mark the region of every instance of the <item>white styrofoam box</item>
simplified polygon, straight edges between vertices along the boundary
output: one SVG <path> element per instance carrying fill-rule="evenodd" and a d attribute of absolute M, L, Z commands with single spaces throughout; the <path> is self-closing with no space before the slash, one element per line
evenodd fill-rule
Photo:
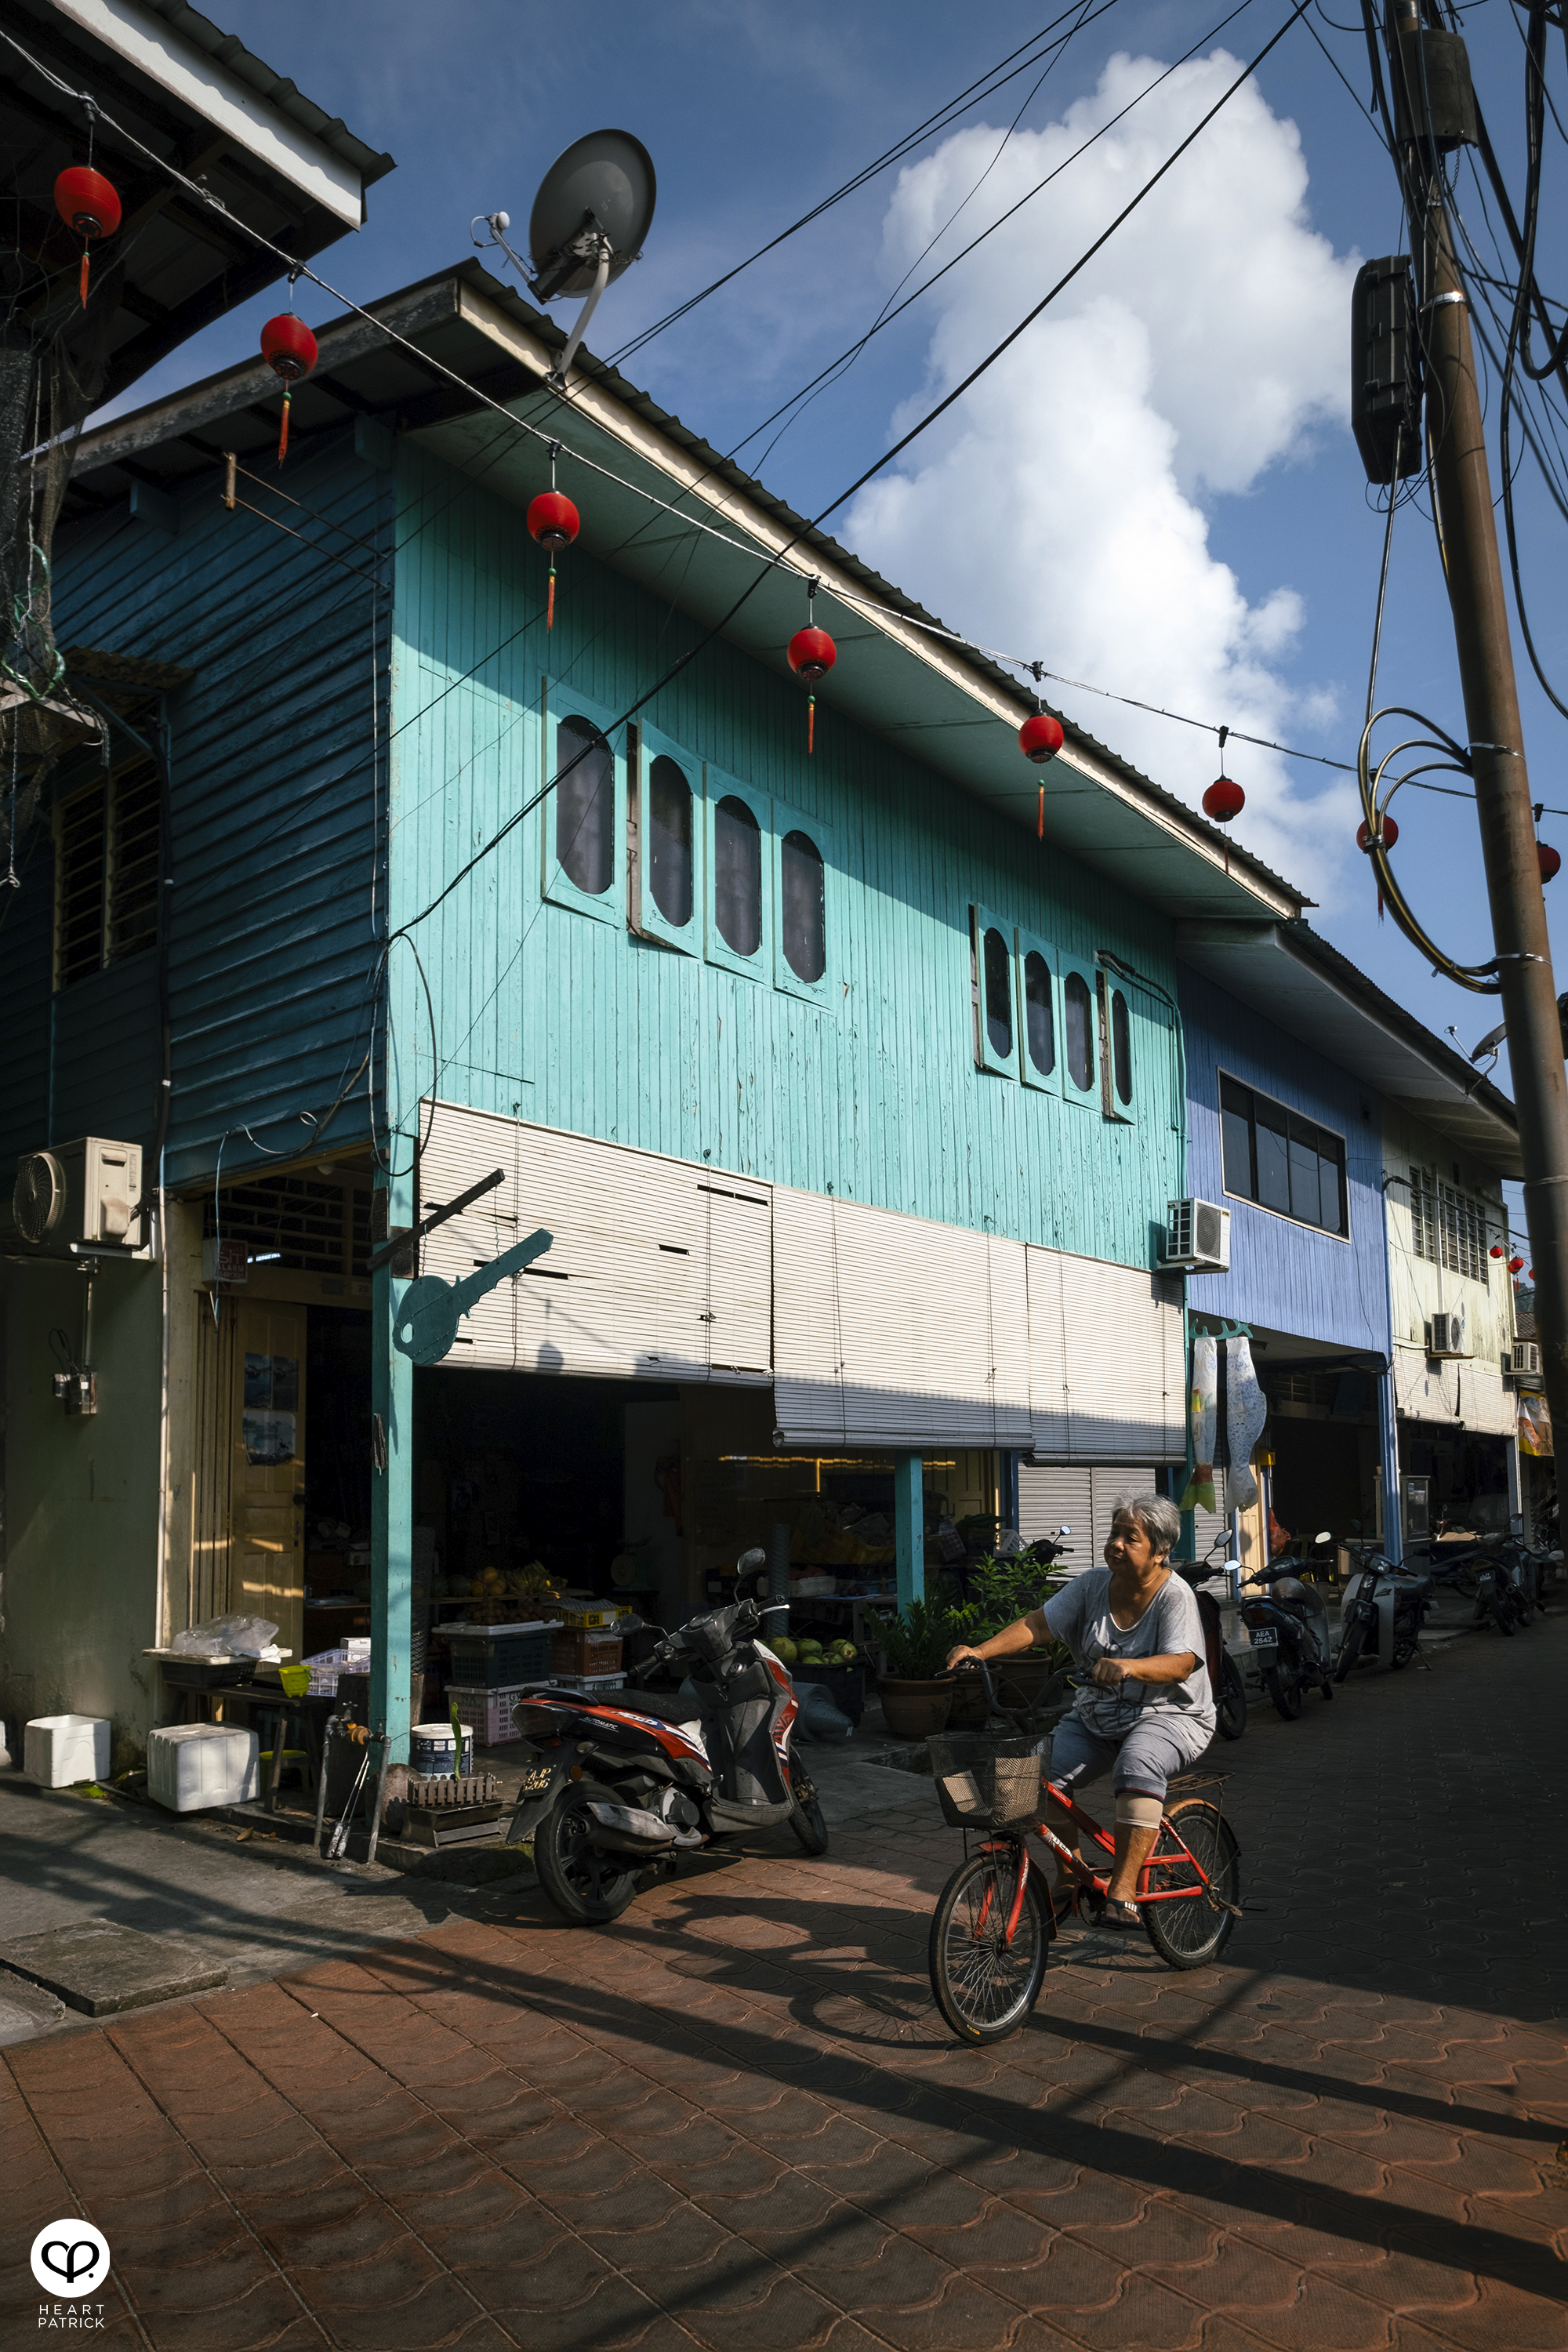
<path fill-rule="evenodd" d="M 71 1714 L 65 1714 L 29 1720 L 25 1728 L 24 1767 L 26 1776 L 49 1787 L 61 1787 L 86 1780 L 102 1780 L 110 1775 L 111 1719 Z"/>
<path fill-rule="evenodd" d="M 193 1724 L 155 1728 L 148 1735 L 147 1780 L 149 1796 L 170 1810 L 184 1811 L 247 1801 L 259 1794 L 258 1733 L 236 1726 Z"/>

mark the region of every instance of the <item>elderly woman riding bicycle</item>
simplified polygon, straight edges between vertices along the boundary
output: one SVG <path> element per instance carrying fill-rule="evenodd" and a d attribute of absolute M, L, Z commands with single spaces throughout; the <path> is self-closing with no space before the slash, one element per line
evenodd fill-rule
<path fill-rule="evenodd" d="M 1051 1635 L 1065 1642 L 1089 1678 L 1053 1738 L 1049 1779 L 1073 1793 L 1110 1769 L 1115 1798 L 1115 1856 L 1103 1921 L 1120 1929 L 1142 1925 L 1134 1902 L 1141 1871 L 1156 1842 L 1169 1780 L 1201 1756 L 1215 1734 L 1216 1717 L 1197 1604 L 1191 1589 L 1165 1565 L 1180 1529 L 1180 1514 L 1170 1499 L 1151 1494 L 1124 1496 L 1118 1507 L 1101 1569 L 1084 1570 L 1045 1604 L 977 1646 L 959 1645 L 948 1654 L 949 1669 L 967 1659 L 994 1660 L 1025 1651 Z M 1052 1906 L 1058 1920 L 1071 1908 L 1074 1888 L 1058 1859 Z M 1070 1845 L 1075 1832 L 1060 1808 L 1048 1803 L 1046 1817 Z"/>

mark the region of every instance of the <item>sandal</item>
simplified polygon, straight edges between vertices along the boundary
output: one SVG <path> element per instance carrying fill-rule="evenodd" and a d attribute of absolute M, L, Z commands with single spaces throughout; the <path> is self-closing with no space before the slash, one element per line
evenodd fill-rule
<path fill-rule="evenodd" d="M 1117 1900 L 1108 1900 L 1104 1905 L 1099 1925 L 1118 1931 L 1141 1929 L 1143 1924 L 1140 1911 L 1134 1903 Z"/>

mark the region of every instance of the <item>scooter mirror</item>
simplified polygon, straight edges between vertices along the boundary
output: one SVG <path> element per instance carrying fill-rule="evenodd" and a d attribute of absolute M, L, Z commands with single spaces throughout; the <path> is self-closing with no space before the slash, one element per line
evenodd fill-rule
<path fill-rule="evenodd" d="M 743 1552 L 737 1563 L 737 1574 L 742 1575 L 756 1573 L 767 1569 L 768 1563 L 766 1551 L 758 1546 Z"/>
<path fill-rule="evenodd" d="M 1325 1529 L 1319 1532 L 1314 1538 L 1314 1543 L 1321 1544 L 1331 1540 L 1331 1529 Z"/>
<path fill-rule="evenodd" d="M 1073 1531 L 1069 1526 L 1064 1524 L 1058 1528 L 1057 1533 L 1059 1537 L 1070 1536 Z"/>

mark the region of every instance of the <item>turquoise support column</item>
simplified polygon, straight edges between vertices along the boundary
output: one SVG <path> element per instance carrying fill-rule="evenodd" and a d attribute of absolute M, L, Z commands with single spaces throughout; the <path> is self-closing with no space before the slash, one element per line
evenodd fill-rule
<path fill-rule="evenodd" d="M 372 1729 L 384 1723 L 392 1741 L 392 1761 L 407 1762 L 410 1717 L 412 1598 L 413 1368 L 409 1359 L 392 1346 L 395 1307 L 406 1286 L 384 1266 L 373 1277 L 372 1353 L 372 1660 L 370 1713 Z M 393 1179 L 387 1205 L 389 1230 L 412 1223 L 412 1177 Z M 393 1142 L 395 1155 L 412 1161 L 411 1147 L 395 1133 Z M 386 1179 L 378 1172 L 377 1190 L 386 1189 Z"/>
<path fill-rule="evenodd" d="M 895 1519 L 898 1598 L 901 1610 L 924 1595 L 923 1461 L 919 1454 L 899 1454 L 894 1460 Z"/>

